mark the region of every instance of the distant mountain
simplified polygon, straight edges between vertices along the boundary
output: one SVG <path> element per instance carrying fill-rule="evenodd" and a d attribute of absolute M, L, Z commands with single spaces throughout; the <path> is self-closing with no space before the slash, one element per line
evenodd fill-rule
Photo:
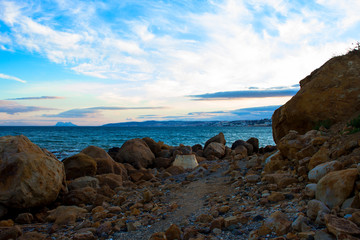
<path fill-rule="evenodd" d="M 62 127 L 69 127 L 78 126 L 70 122 L 57 122 L 55 126 Z"/>
<path fill-rule="evenodd" d="M 154 121 L 134 122 L 130 122 L 112 123 L 103 125 L 103 127 L 187 127 L 210 126 L 264 126 L 271 126 L 271 120 L 269 119 L 263 119 L 261 120 L 249 120 L 227 121 Z"/>

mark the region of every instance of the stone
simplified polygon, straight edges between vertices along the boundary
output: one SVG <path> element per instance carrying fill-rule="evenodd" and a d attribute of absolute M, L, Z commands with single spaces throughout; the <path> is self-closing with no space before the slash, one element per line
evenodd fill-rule
<path fill-rule="evenodd" d="M 177 175 L 181 174 L 185 172 L 185 169 L 183 167 L 179 166 L 172 166 L 166 169 L 167 173 L 168 172 L 172 175 Z"/>
<path fill-rule="evenodd" d="M 324 203 L 331 208 L 341 205 L 345 200 L 349 197 L 353 190 L 355 182 L 358 176 L 358 172 L 357 169 L 347 169 L 343 170 L 331 172 L 326 175 L 318 182 L 316 192 L 316 198 Z"/>
<path fill-rule="evenodd" d="M 157 157 L 156 159 L 155 157 L 154 163 L 154 167 L 159 169 L 161 168 L 165 168 L 165 169 L 171 166 L 172 160 L 169 156 L 169 158 L 161 157 Z"/>
<path fill-rule="evenodd" d="M 277 192 L 272 192 L 270 196 L 267 197 L 267 198 L 269 201 L 274 203 L 277 202 L 285 200 L 285 195 L 283 193 Z"/>
<path fill-rule="evenodd" d="M 214 142 L 222 144 L 220 145 L 225 145 L 226 143 L 226 141 L 223 133 L 221 131 L 219 134 L 213 137 L 208 140 L 207 141 L 204 146 L 204 150 L 210 143 Z"/>
<path fill-rule="evenodd" d="M 320 212 L 326 213 L 330 213 L 330 209 L 322 202 L 318 200 L 314 199 L 308 202 L 307 212 L 307 216 L 312 220 L 315 220 Z"/>
<path fill-rule="evenodd" d="M 90 204 L 94 203 L 94 202 L 96 199 L 97 191 L 94 189 L 90 187 L 86 187 L 82 188 L 76 189 L 69 191 L 69 192 L 64 198 L 64 203 L 68 204 L 69 205 L 73 205 Z"/>
<path fill-rule="evenodd" d="M 90 187 L 95 189 L 98 188 L 99 188 L 99 181 L 97 178 L 89 176 L 83 176 L 85 177 L 80 177 L 75 179 L 68 184 L 68 189 L 70 190 L 74 190 L 86 187 Z"/>
<path fill-rule="evenodd" d="M 316 231 L 314 236 L 314 240 L 336 240 L 336 239 L 333 235 L 326 232 L 322 230 L 318 230 L 320 231 Z"/>
<path fill-rule="evenodd" d="M 108 235 L 111 234 L 112 230 L 112 225 L 111 221 L 107 221 L 103 223 L 96 229 L 97 236 L 98 235 L 104 234 L 104 233 Z"/>
<path fill-rule="evenodd" d="M 245 146 L 241 145 L 240 145 L 236 147 L 233 151 L 235 155 L 234 158 L 236 160 L 240 160 L 246 158 L 248 156 L 248 152 Z"/>
<path fill-rule="evenodd" d="M 207 159 L 208 158 L 212 156 L 219 158 L 222 158 L 225 154 L 225 145 L 222 144 L 217 142 L 211 142 L 211 143 L 207 145 L 204 151 L 204 155 Z"/>
<path fill-rule="evenodd" d="M 167 238 L 164 232 L 155 232 L 157 233 L 153 233 L 149 239 L 150 240 L 167 240 Z"/>
<path fill-rule="evenodd" d="M 155 156 L 157 156 L 160 151 L 162 150 L 161 148 L 161 144 L 156 142 L 156 141 L 149 137 L 144 137 L 146 138 L 142 138 L 142 139 L 148 146 Z"/>
<path fill-rule="evenodd" d="M 28 232 L 26 233 L 25 233 L 21 236 L 16 239 L 18 240 L 45 240 L 47 235 L 42 233 L 36 232 Z"/>
<path fill-rule="evenodd" d="M 91 157 L 95 160 L 97 165 L 97 169 L 96 174 L 98 175 L 112 173 L 117 174 L 122 176 L 123 180 L 127 180 L 127 173 L 125 168 L 123 164 L 117 162 L 103 149 L 96 146 L 89 146 L 81 151 L 81 153 L 83 153 Z"/>
<path fill-rule="evenodd" d="M 225 224 L 224 218 L 223 217 L 219 217 L 215 219 L 211 222 L 210 226 L 210 230 L 212 230 L 216 228 L 221 230 L 222 229 L 224 228 Z"/>
<path fill-rule="evenodd" d="M 308 224 L 309 221 L 308 218 L 303 215 L 299 215 L 292 224 L 292 229 L 293 229 L 298 232 L 307 232 L 311 230 L 311 228 Z"/>
<path fill-rule="evenodd" d="M 9 220 L 4 220 L 0 221 L 0 227 L 10 227 L 14 226 L 14 221 L 11 219 L 7 219 Z"/>
<path fill-rule="evenodd" d="M 196 155 L 177 155 L 173 163 L 171 164 L 174 166 L 180 166 L 184 168 L 185 169 L 192 169 L 198 166 L 199 165 L 195 156 Z"/>
<path fill-rule="evenodd" d="M 260 181 L 261 179 L 262 178 L 258 175 L 254 174 L 248 174 L 250 175 L 246 175 L 245 178 L 246 182 L 252 183 L 256 183 Z"/>
<path fill-rule="evenodd" d="M 73 240 L 95 240 L 97 239 L 91 231 L 86 231 L 84 232 L 75 233 L 74 235 Z"/>
<path fill-rule="evenodd" d="M 253 151 L 254 153 L 258 153 L 259 151 L 259 140 L 257 138 L 251 137 L 253 138 L 247 139 L 249 140 L 245 141 L 253 146 Z"/>
<path fill-rule="evenodd" d="M 292 222 L 290 221 L 286 215 L 280 211 L 277 211 L 273 213 L 265 220 L 264 225 L 269 228 L 273 231 L 278 235 L 283 235 L 289 232 L 290 231 Z"/>
<path fill-rule="evenodd" d="M 287 173 L 276 173 L 272 174 L 265 174 L 264 176 L 264 180 L 269 182 L 270 183 L 276 183 L 279 188 L 284 188 L 289 185 L 298 182 L 298 179 L 292 176 Z"/>
<path fill-rule="evenodd" d="M 343 167 L 341 162 L 335 160 L 335 161 L 328 162 L 320 164 L 313 168 L 308 174 L 308 179 L 313 182 L 317 182 L 316 183 L 324 176 L 328 173 L 334 171 L 341 170 Z"/>
<path fill-rule="evenodd" d="M 66 179 L 68 180 L 75 179 L 79 177 L 88 176 L 93 176 L 96 174 L 97 168 L 97 164 L 95 160 L 91 157 L 85 154 L 81 153 L 80 153 L 67 158 L 66 158 L 62 161 L 64 165 L 66 174 Z"/>
<path fill-rule="evenodd" d="M 58 225 L 73 225 L 78 218 L 83 217 L 87 213 L 86 209 L 75 206 L 60 206 L 55 209 L 47 212 L 50 214 L 47 216 L 46 221 L 53 222 Z"/>
<path fill-rule="evenodd" d="M 30 213 L 21 213 L 16 217 L 15 222 L 21 224 L 28 224 L 32 223 L 32 222 L 34 219 L 33 215 Z"/>
<path fill-rule="evenodd" d="M 196 222 L 205 223 L 211 223 L 213 219 L 213 216 L 208 214 L 203 214 L 199 215 L 196 219 Z"/>
<path fill-rule="evenodd" d="M 136 138 L 138 139 L 132 139 L 125 142 L 119 150 L 115 156 L 114 160 L 121 163 L 128 163 L 139 169 L 144 168 L 146 168 L 154 163 L 155 157 L 155 156 L 151 150 L 146 143 L 146 142 L 141 139 Z"/>
<path fill-rule="evenodd" d="M 0 240 L 4 240 L 17 239 L 22 235 L 22 231 L 19 226 L 15 226 L 10 228 L 4 229 L 3 228 L 0 232 Z"/>
<path fill-rule="evenodd" d="M 143 192 L 143 200 L 142 198 L 143 203 L 147 203 L 151 201 L 154 195 L 153 194 L 153 193 L 148 190 L 147 190 Z"/>
<path fill-rule="evenodd" d="M 21 135 L 19 136 L 8 136 L 0 137 L 0 204 L 13 208 L 26 208 L 42 206 L 52 203 L 58 196 L 61 190 L 66 191 L 65 174 L 63 163 L 55 158 L 50 157 L 46 154 L 36 145 L 30 141 L 27 137 Z"/>
<path fill-rule="evenodd" d="M 116 189 L 114 188 L 121 187 L 123 184 L 123 180 L 122 176 L 116 174 L 111 173 L 107 174 L 97 175 L 96 177 L 99 181 L 100 186 L 108 185 L 111 189 Z"/>
<path fill-rule="evenodd" d="M 231 225 L 235 225 L 239 223 L 240 219 L 236 216 L 230 216 L 225 218 L 224 219 L 224 224 L 225 228 L 227 228 L 231 226 Z"/>
<path fill-rule="evenodd" d="M 330 156 L 329 158 L 330 152 L 329 154 L 329 149 L 325 147 L 321 147 L 318 152 L 315 153 L 311 158 L 308 165 L 308 169 L 311 170 L 315 167 L 319 165 L 320 164 L 325 163 L 330 161 Z M 339 168 L 339 164 L 337 164 L 338 166 Z"/>
<path fill-rule="evenodd" d="M 236 141 L 232 144 L 232 145 L 231 149 L 234 150 L 239 146 L 243 146 L 247 149 L 247 153 L 249 156 L 253 154 L 253 148 L 252 144 L 249 143 L 242 140 L 238 140 Z"/>
<path fill-rule="evenodd" d="M 344 234 L 355 235 L 359 235 L 360 233 L 360 228 L 354 223 L 349 220 L 332 215 L 329 214 L 325 216 L 325 218 L 326 226 L 329 232 L 333 234 L 338 237 L 339 235 Z"/>
<path fill-rule="evenodd" d="M 341 209 L 351 208 L 358 209 L 360 208 L 360 202 L 359 195 L 356 195 L 356 196 L 346 199 L 343 203 L 341 207 Z"/>
<path fill-rule="evenodd" d="M 165 231 L 166 239 L 169 240 L 181 240 L 181 231 L 179 227 L 175 224 L 173 224 Z"/>
<path fill-rule="evenodd" d="M 317 184 L 313 183 L 309 183 L 311 184 L 307 184 L 305 187 L 304 192 L 305 196 L 309 197 L 310 198 L 314 198 L 316 193 Z"/>
<path fill-rule="evenodd" d="M 351 52 L 345 55 L 335 57 L 329 60 L 322 66 L 314 71 L 304 79 L 300 81 L 300 89 L 297 94 L 290 99 L 287 103 L 275 111 L 272 117 L 273 138 L 276 143 L 291 130 L 295 130 L 302 134 L 322 124 L 328 125 L 350 119 L 356 113 L 360 111 L 360 100 L 358 96 L 360 95 L 360 76 L 359 72 L 360 64 L 360 56 L 356 53 Z"/>

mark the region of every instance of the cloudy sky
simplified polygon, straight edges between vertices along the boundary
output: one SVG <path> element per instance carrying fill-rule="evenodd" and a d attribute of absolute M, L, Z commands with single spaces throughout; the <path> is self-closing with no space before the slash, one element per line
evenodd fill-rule
<path fill-rule="evenodd" d="M 271 117 L 273 111 L 288 100 L 297 92 L 299 81 L 332 57 L 346 52 L 355 42 L 360 40 L 360 1 L 356 0 L 196 0 L 120 0 L 98 1 L 56 0 L 52 1 L 38 0 L 0 0 L 0 125 L 53 125 L 59 121 L 70 121 L 79 125 L 99 125 L 112 122 L 158 120 L 224 120 L 257 119 Z"/>

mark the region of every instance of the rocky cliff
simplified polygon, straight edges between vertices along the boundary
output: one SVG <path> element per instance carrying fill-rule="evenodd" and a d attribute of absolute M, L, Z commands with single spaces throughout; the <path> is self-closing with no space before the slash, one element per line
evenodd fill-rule
<path fill-rule="evenodd" d="M 354 116 L 360 112 L 360 50 L 354 50 L 345 55 L 332 58 L 319 68 L 314 71 L 304 79 L 300 81 L 300 90 L 295 96 L 284 105 L 275 111 L 272 118 L 273 124 L 273 136 L 276 143 L 291 130 L 295 130 L 301 134 L 313 129 L 322 124 L 329 125 L 346 120 Z"/>

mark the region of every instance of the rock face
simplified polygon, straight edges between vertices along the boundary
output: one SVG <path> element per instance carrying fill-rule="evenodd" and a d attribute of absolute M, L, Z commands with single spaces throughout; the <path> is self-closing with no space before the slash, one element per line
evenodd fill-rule
<path fill-rule="evenodd" d="M 146 143 L 146 142 L 141 139 L 132 139 L 127 141 L 126 141 L 119 150 L 115 156 L 114 160 L 121 163 L 128 163 L 132 165 L 137 168 L 145 168 L 153 164 L 155 159 L 155 157 L 153 153 Z"/>
<path fill-rule="evenodd" d="M 304 79 L 300 81 L 300 89 L 296 95 L 284 105 L 275 111 L 272 117 L 273 136 L 276 143 L 291 130 L 295 130 L 302 134 L 312 129 L 318 124 L 322 122 L 335 123 L 340 121 L 347 120 L 360 110 L 360 79 L 360 55 L 355 53 L 350 53 L 346 55 L 337 57 L 331 59 L 318 69 L 314 71 Z"/>
<path fill-rule="evenodd" d="M 0 203 L 6 206 L 14 208 L 26 208 L 46 205 L 54 201 L 57 197 L 61 189 L 64 188 L 65 172 L 63 164 L 58 160 L 47 155 L 36 145 L 31 142 L 26 136 L 6 136 L 0 138 Z"/>
<path fill-rule="evenodd" d="M 353 190 L 355 182 L 358 176 L 358 169 L 347 169 L 345 170 L 331 172 L 326 175 L 318 182 L 316 192 L 316 198 L 324 203 L 331 208 L 332 208 L 341 204 L 347 199 Z"/>

